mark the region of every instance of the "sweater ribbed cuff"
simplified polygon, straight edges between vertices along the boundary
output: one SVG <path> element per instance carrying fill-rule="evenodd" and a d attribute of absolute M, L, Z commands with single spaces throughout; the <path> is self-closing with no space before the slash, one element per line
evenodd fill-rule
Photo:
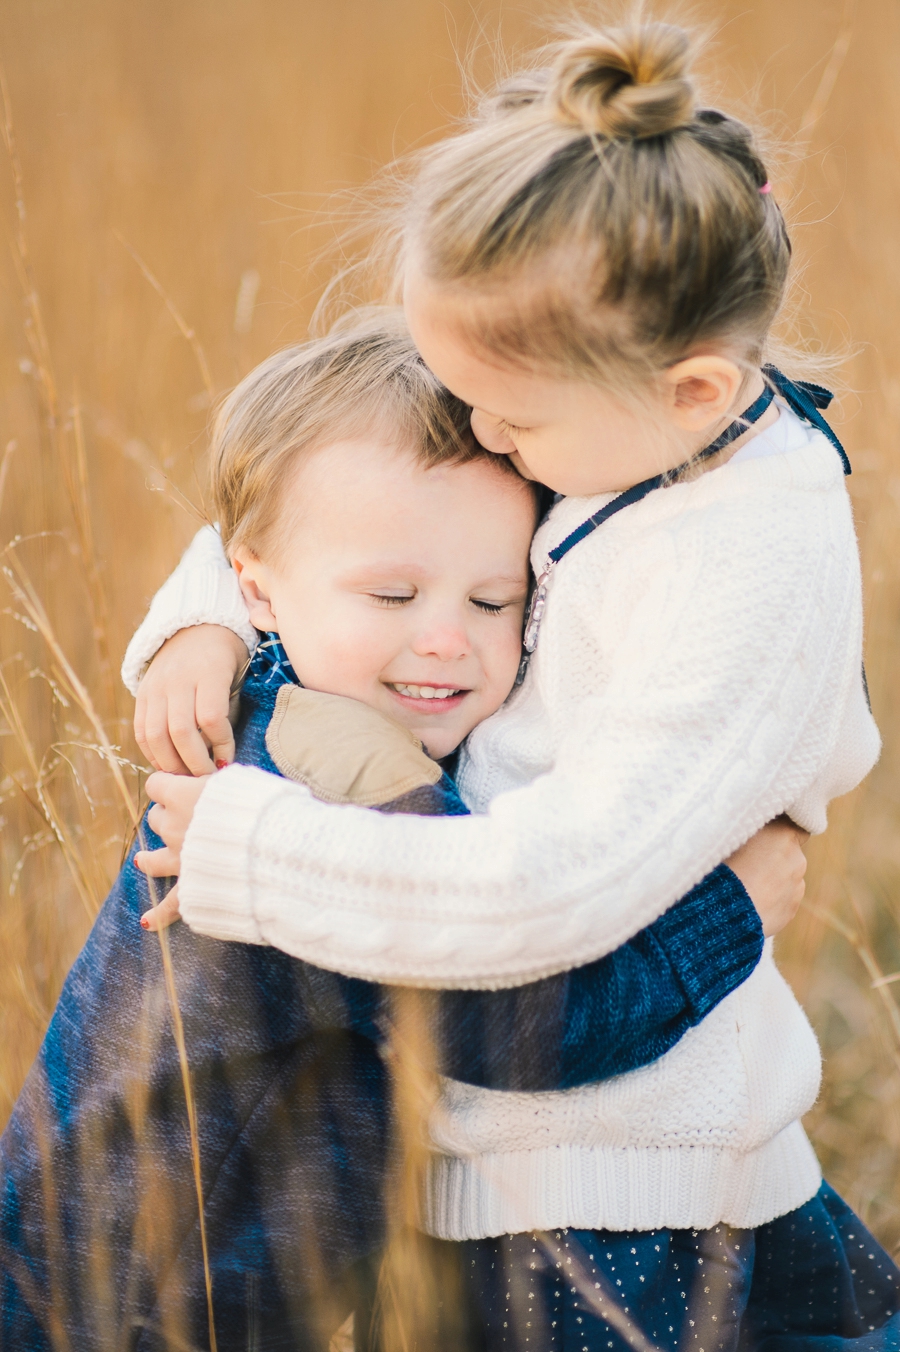
<path fill-rule="evenodd" d="M 653 933 L 670 958 L 697 1020 L 703 1017 L 729 993 L 749 977 L 762 956 L 764 941 L 761 919 L 746 890 L 732 870 L 722 863 L 654 924 Z"/>
<path fill-rule="evenodd" d="M 271 803 L 286 791 L 283 779 L 250 766 L 233 765 L 211 777 L 199 799 L 182 848 L 182 869 L 179 886 L 180 915 L 193 930 L 219 939 L 260 944 L 266 943 L 255 916 L 253 878 L 253 839 L 260 819 Z"/>

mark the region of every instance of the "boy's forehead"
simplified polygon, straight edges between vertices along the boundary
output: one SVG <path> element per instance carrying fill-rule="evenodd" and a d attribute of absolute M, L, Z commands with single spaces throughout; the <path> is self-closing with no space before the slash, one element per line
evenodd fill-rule
<path fill-rule="evenodd" d="M 288 539 L 300 548 L 314 538 L 322 548 L 344 550 L 349 558 L 377 549 L 379 557 L 420 557 L 455 548 L 475 549 L 484 559 L 496 560 L 495 572 L 515 573 L 534 527 L 534 502 L 526 483 L 487 458 L 428 467 L 411 447 L 362 438 L 329 444 L 303 464 L 288 487 Z"/>
<path fill-rule="evenodd" d="M 478 516 L 480 503 L 508 500 L 512 513 L 534 511 L 530 487 L 516 474 L 498 462 L 498 457 L 487 454 L 463 461 L 427 463 L 417 447 L 399 442 L 388 442 L 373 436 L 329 443 L 299 464 L 288 491 L 301 505 L 321 511 L 364 511 L 400 515 L 409 502 L 437 517 L 464 510 Z"/>
<path fill-rule="evenodd" d="M 436 572 L 441 572 L 440 563 L 449 564 L 457 571 L 467 571 L 467 565 L 472 565 L 471 571 L 478 571 L 478 563 L 486 564 L 479 574 L 478 581 L 519 586 L 525 573 L 524 560 L 517 556 L 504 558 L 500 552 L 493 560 L 441 555 L 427 556 L 421 552 L 392 549 L 367 549 L 363 543 L 354 556 L 347 556 L 344 567 L 337 573 L 342 582 L 365 584 L 392 577 L 401 577 L 410 582 L 424 582 L 434 577 Z"/>

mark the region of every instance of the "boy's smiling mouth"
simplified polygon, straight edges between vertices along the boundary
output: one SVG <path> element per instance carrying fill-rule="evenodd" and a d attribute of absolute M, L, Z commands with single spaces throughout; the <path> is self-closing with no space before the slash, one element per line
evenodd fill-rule
<path fill-rule="evenodd" d="M 458 707 L 466 695 L 470 693 L 469 689 L 443 685 L 396 682 L 385 682 L 387 688 L 404 702 L 407 707 L 414 706 L 417 710 L 437 713 Z"/>

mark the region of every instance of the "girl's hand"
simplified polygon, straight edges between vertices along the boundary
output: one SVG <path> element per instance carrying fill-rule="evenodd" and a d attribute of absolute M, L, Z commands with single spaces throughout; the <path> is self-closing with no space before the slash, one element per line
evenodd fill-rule
<path fill-rule="evenodd" d="M 805 893 L 805 877 L 807 862 L 802 847 L 809 835 L 783 815 L 765 826 L 725 862 L 740 879 L 759 913 L 765 937 L 777 934 L 794 918 Z"/>
<path fill-rule="evenodd" d="M 177 882 L 171 888 L 161 902 L 142 914 L 140 921 L 141 927 L 148 931 L 158 931 L 166 928 L 180 918 L 178 891 L 179 891 Z"/>
<path fill-rule="evenodd" d="M 249 653 L 244 643 L 230 629 L 217 625 L 203 624 L 180 630 L 160 648 L 141 680 L 137 696 L 134 724 L 136 740 L 152 767 L 173 774 L 203 776 L 234 759 L 234 739 L 228 717 L 230 694 L 236 677 L 246 663 Z"/>
<path fill-rule="evenodd" d="M 148 825 L 164 842 L 164 848 L 152 851 L 138 851 L 134 857 L 135 866 L 150 878 L 176 878 L 180 871 L 182 845 L 197 802 L 207 783 L 205 777 L 194 779 L 158 771 L 147 779 L 147 791 L 154 804 L 148 815 Z M 160 903 L 143 914 L 141 922 L 143 928 L 157 930 L 169 924 L 178 916 L 177 885 L 167 895 Z"/>

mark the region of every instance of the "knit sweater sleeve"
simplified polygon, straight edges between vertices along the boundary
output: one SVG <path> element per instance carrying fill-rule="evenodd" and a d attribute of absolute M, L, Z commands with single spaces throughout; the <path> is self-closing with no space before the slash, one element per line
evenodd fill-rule
<path fill-rule="evenodd" d="M 436 1004 L 435 1040 L 442 1072 L 459 1081 L 494 1090 L 532 1092 L 567 1089 L 630 1072 L 660 1058 L 725 997 L 748 978 L 762 956 L 764 941 L 760 918 L 737 876 L 722 864 L 658 920 L 615 951 L 583 967 L 522 986 L 497 990 L 447 990 Z"/>
<path fill-rule="evenodd" d="M 846 494 L 829 485 L 724 500 L 712 491 L 695 495 L 699 505 L 641 530 L 613 558 L 599 598 L 590 550 L 573 551 L 561 565 L 547 607 L 541 644 L 555 645 L 554 602 L 563 610 L 562 587 L 576 600 L 578 622 L 608 663 L 602 682 L 582 668 L 584 695 L 573 701 L 551 770 L 526 786 L 496 795 L 485 814 L 452 819 L 391 817 L 314 802 L 303 790 L 248 767 L 232 767 L 212 778 L 198 804 L 182 853 L 181 911 L 191 926 L 222 937 L 239 927 L 320 966 L 374 979 L 425 986 L 490 988 L 516 985 L 601 958 L 644 928 L 767 821 L 785 810 L 810 829 L 822 830 L 827 799 L 856 785 L 877 756 L 877 732 L 866 724 L 856 746 L 838 747 L 847 712 L 860 681 L 861 603 L 855 540 Z"/>
<path fill-rule="evenodd" d="M 147 615 L 133 636 L 126 650 L 121 672 L 124 685 L 135 695 L 144 670 L 165 641 L 181 629 L 204 623 L 221 625 L 234 631 L 252 653 L 258 641 L 258 635 L 249 618 L 235 573 L 228 563 L 217 529 L 207 525 L 198 532 L 175 569 L 153 598 Z"/>

